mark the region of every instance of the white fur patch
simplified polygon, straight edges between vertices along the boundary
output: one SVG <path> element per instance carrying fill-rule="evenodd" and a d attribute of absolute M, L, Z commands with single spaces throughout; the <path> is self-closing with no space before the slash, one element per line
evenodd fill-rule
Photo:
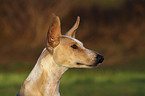
<path fill-rule="evenodd" d="M 83 43 L 80 41 L 72 37 L 64 35 L 61 36 L 66 37 L 72 39 L 80 45 L 83 46 Z"/>

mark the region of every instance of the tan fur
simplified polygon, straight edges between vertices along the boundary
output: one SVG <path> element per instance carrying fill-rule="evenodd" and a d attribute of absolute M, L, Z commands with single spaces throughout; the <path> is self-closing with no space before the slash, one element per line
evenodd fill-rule
<path fill-rule="evenodd" d="M 90 65 L 95 62 L 95 59 L 96 53 L 92 52 L 94 51 L 89 50 L 84 47 L 83 46 L 81 42 L 76 42 L 75 39 L 69 38 L 66 36 L 62 36 L 60 40 L 61 41 L 59 45 L 56 48 L 54 54 L 54 59 L 58 65 L 59 64 L 60 64 L 67 67 L 80 67 L 77 65 L 73 63 L 80 62 L 86 65 Z M 79 49 L 74 51 L 70 46 L 74 44 L 76 44 L 79 48 Z M 65 51 L 65 52 L 62 51 L 66 50 Z M 88 66 L 83 66 L 86 67 Z M 83 67 L 82 65 L 81 67 Z"/>
<path fill-rule="evenodd" d="M 17 96 L 60 96 L 59 91 L 59 85 L 60 79 L 64 72 L 70 68 L 76 67 L 79 68 L 92 68 L 97 66 L 98 62 L 97 58 L 98 53 L 95 52 L 85 48 L 83 45 L 83 43 L 73 37 L 75 37 L 75 32 L 78 27 L 80 19 L 79 16 L 75 24 L 70 31 L 67 32 L 66 35 L 61 35 L 61 30 L 59 17 L 57 16 L 55 16 L 52 24 L 49 31 L 48 30 L 47 43 L 46 41 L 47 46 L 44 49 L 39 58 L 35 66 L 27 78 L 24 82 Z"/>

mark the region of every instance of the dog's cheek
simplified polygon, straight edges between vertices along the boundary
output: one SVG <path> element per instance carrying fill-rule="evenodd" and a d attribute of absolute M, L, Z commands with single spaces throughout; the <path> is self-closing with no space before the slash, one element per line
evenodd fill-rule
<path fill-rule="evenodd" d="M 55 63 L 59 64 L 63 64 L 64 60 L 62 57 L 62 56 L 55 54 L 54 53 L 53 58 L 55 62 Z"/>
<path fill-rule="evenodd" d="M 71 61 L 68 60 L 70 59 L 63 59 L 65 58 L 61 56 L 59 57 L 54 57 L 54 59 L 55 63 L 61 65 L 61 66 L 70 67 L 68 68 L 72 67 Z"/>
<path fill-rule="evenodd" d="M 61 53 L 64 51 L 55 51 L 53 55 L 53 58 L 55 62 L 56 63 L 60 65 L 65 64 L 67 64 L 68 57 L 64 54 L 66 53 Z"/>

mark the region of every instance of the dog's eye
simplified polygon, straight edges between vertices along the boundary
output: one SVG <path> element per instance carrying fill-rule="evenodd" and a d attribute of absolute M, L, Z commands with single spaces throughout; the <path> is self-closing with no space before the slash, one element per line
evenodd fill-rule
<path fill-rule="evenodd" d="M 78 49 L 78 46 L 75 44 L 74 44 L 70 46 L 74 49 Z"/>

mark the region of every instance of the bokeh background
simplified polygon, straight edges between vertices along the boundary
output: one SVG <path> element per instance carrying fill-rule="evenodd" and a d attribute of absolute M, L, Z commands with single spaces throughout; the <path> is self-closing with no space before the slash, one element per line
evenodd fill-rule
<path fill-rule="evenodd" d="M 145 96 L 145 0 L 0 0 L 0 94 L 3 94 L 3 96 L 15 95 L 18 91 L 22 83 L 32 69 L 39 56 L 45 45 L 46 34 L 48 30 L 51 19 L 51 14 L 54 13 L 59 16 L 61 20 L 62 30 L 63 34 L 71 28 L 75 22 L 77 16 L 81 17 L 80 25 L 77 31 L 77 38 L 84 43 L 85 47 L 96 51 L 105 56 L 105 61 L 96 69 L 72 69 L 65 73 L 61 81 L 60 92 L 62 96 L 99 96 L 139 96 Z"/>

